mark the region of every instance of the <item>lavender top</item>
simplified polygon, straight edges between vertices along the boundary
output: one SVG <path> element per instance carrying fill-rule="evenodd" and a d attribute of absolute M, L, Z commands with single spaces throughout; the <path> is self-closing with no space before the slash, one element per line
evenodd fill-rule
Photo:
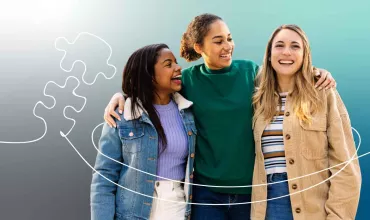
<path fill-rule="evenodd" d="M 171 100 L 169 104 L 165 105 L 153 105 L 159 114 L 160 121 L 165 133 L 167 140 L 167 144 L 166 149 L 162 152 L 163 146 L 159 146 L 159 152 L 161 152 L 158 157 L 157 174 L 159 176 L 169 178 L 175 180 L 183 180 L 185 177 L 186 163 L 188 155 L 188 144 L 186 132 L 176 103 Z M 164 180 L 160 178 L 157 178 L 157 180 Z"/>

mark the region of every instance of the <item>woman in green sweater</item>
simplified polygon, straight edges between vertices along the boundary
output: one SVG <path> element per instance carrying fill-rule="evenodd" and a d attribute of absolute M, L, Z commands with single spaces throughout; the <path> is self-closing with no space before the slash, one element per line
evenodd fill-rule
<path fill-rule="evenodd" d="M 249 203 L 251 199 L 251 187 L 226 187 L 230 186 L 246 186 L 252 184 L 254 161 L 254 142 L 252 128 L 253 111 L 252 106 L 252 95 L 254 91 L 254 80 L 258 70 L 258 65 L 251 60 L 232 60 L 234 45 L 231 34 L 226 24 L 220 17 L 210 14 L 203 14 L 194 18 L 183 35 L 181 42 L 180 55 L 189 62 L 194 61 L 202 57 L 205 63 L 187 68 L 182 71 L 182 94 L 194 103 L 192 108 L 198 132 L 197 136 L 195 164 L 195 174 L 189 174 L 196 184 L 207 185 L 207 187 L 197 185 L 193 187 L 192 203 L 231 204 L 219 206 L 194 205 L 192 209 L 192 219 L 199 220 L 204 219 L 232 219 L 250 219 L 250 204 L 232 205 L 234 203 Z M 109 124 L 116 126 L 111 116 L 119 118 L 114 110 L 119 104 L 119 113 L 123 110 L 124 99 L 122 94 L 117 93 L 112 98 L 106 109 L 104 117 Z M 329 88 L 335 86 L 335 82 L 328 71 L 321 70 L 321 78 L 318 82 L 321 88 Z"/>

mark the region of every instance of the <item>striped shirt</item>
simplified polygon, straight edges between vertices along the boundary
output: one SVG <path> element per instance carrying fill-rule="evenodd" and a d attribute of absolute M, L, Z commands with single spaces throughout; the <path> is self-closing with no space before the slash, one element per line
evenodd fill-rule
<path fill-rule="evenodd" d="M 279 115 L 274 117 L 272 121 L 267 125 L 262 135 L 261 143 L 264 156 L 265 169 L 267 174 L 282 173 L 286 172 L 286 163 L 284 146 L 283 135 L 283 123 L 285 106 L 286 98 L 287 93 L 280 93 L 281 101 L 281 110 L 278 105 L 277 111 L 279 111 Z"/>
<path fill-rule="evenodd" d="M 175 180 L 181 180 L 185 178 L 186 165 L 188 154 L 188 145 L 187 136 L 180 113 L 177 105 L 172 99 L 169 104 L 165 105 L 153 105 L 159 114 L 160 121 L 167 139 L 167 145 L 164 151 L 163 146 L 160 144 L 158 152 L 159 152 L 158 156 L 157 173 L 158 176 L 164 177 Z M 158 181 L 165 180 L 161 178 L 157 178 Z"/>

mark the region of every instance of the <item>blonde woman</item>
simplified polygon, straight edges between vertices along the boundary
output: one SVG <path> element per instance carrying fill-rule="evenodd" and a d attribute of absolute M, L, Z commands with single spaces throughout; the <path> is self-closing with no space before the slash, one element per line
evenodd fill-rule
<path fill-rule="evenodd" d="M 297 25 L 282 25 L 274 31 L 268 43 L 258 81 L 258 86 L 253 97 L 253 103 L 255 110 L 253 120 L 256 156 L 253 180 L 253 185 L 270 183 L 266 185 L 253 187 L 252 196 L 253 201 L 265 200 L 291 194 L 293 195 L 274 200 L 252 204 L 251 219 L 281 220 L 296 219 L 355 219 L 360 194 L 361 178 L 359 163 L 355 160 L 348 164 L 341 172 L 337 173 L 345 164 L 333 167 L 350 159 L 356 152 L 355 144 L 353 139 L 350 122 L 347 110 L 336 89 L 320 90 L 315 89 L 315 81 L 309 44 L 305 34 Z M 325 171 L 302 178 L 286 181 L 287 180 L 313 173 L 321 170 Z M 324 183 L 305 191 L 301 191 L 321 182 Z"/>

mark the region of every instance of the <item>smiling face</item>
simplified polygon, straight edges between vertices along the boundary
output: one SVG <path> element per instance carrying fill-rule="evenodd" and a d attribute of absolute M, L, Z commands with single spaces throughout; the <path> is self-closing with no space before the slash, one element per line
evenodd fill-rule
<path fill-rule="evenodd" d="M 155 79 L 154 86 L 157 93 L 166 94 L 170 94 L 181 90 L 181 66 L 179 66 L 176 59 L 170 49 L 164 48 L 159 53 L 158 57 L 157 62 L 154 67 L 155 73 L 154 71 Z"/>
<path fill-rule="evenodd" d="M 207 66 L 211 69 L 221 69 L 230 66 L 232 61 L 232 54 L 235 46 L 229 29 L 227 25 L 221 20 L 217 20 L 211 24 L 208 32 L 203 41 L 203 45 L 196 45 L 198 51 L 202 56 Z"/>
<path fill-rule="evenodd" d="M 303 62 L 304 51 L 304 47 L 302 39 L 299 34 L 292 30 L 288 29 L 282 29 L 275 37 L 272 42 L 271 51 L 271 56 L 270 58 L 271 64 L 277 75 L 286 76 L 291 76 L 297 73 L 301 69 Z"/>

